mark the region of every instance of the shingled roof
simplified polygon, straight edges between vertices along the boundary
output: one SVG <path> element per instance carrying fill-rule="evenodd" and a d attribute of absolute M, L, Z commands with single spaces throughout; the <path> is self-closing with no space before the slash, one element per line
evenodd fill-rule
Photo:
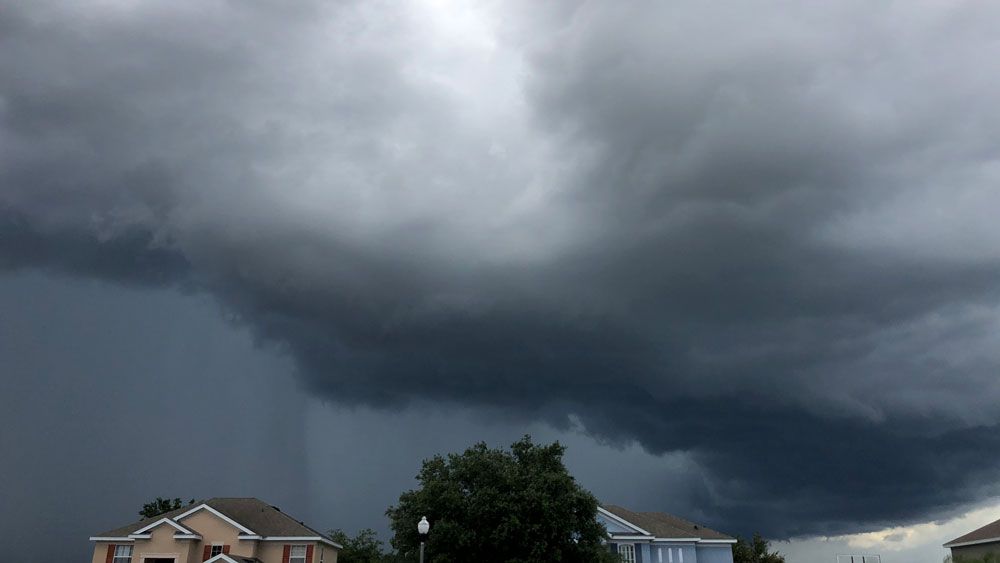
<path fill-rule="evenodd" d="M 1000 519 L 952 540 L 944 545 L 944 547 L 953 547 L 963 545 L 996 542 L 1000 542 Z"/>
<path fill-rule="evenodd" d="M 100 537 L 124 537 L 163 518 L 173 519 L 203 504 L 208 506 L 261 536 L 295 537 L 308 536 L 326 536 L 286 514 L 276 507 L 252 497 L 243 498 L 217 497 L 208 500 L 198 501 L 181 508 L 150 518 L 145 518 L 127 525 L 99 534 Z"/>
<path fill-rule="evenodd" d="M 602 505 L 604 509 L 618 517 L 643 529 L 658 538 L 699 538 L 705 540 L 734 540 L 731 536 L 727 535 L 676 516 L 660 512 L 635 512 L 616 505 Z"/>

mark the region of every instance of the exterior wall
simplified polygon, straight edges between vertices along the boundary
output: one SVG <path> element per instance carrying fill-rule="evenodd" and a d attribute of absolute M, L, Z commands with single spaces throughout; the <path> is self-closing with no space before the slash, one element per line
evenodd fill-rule
<path fill-rule="evenodd" d="M 177 540 L 173 538 L 174 528 L 165 525 L 155 529 L 151 540 L 136 540 L 132 542 L 96 542 L 91 563 L 105 563 L 109 544 L 121 545 L 134 544 L 133 563 L 142 563 L 142 555 L 161 554 L 170 557 L 177 556 L 176 563 L 202 563 L 204 545 L 211 545 L 213 541 L 231 545 L 230 554 L 257 557 L 264 563 L 281 563 L 285 542 L 235 541 L 225 537 L 226 531 L 221 529 L 222 535 L 210 536 L 209 526 L 202 522 L 202 527 L 198 527 L 193 524 L 194 515 L 184 520 L 185 525 L 189 524 L 204 536 L 204 542 L 193 540 Z M 290 542 L 289 545 L 314 545 L 313 563 L 337 563 L 338 550 L 326 544 L 315 542 Z M 218 522 L 222 523 L 230 529 L 234 529 L 227 523 L 208 513 Z"/>
<path fill-rule="evenodd" d="M 596 518 L 598 522 L 604 524 L 609 533 L 630 534 L 636 533 L 636 531 L 610 519 L 599 513 Z"/>
<path fill-rule="evenodd" d="M 699 544 L 696 546 L 697 558 L 697 563 L 733 563 L 732 544 Z M 686 557 L 684 562 L 687 563 Z"/>
<path fill-rule="evenodd" d="M 202 541 L 192 541 L 193 546 L 187 563 L 201 563 L 204 552 L 204 547 L 215 544 L 230 545 L 230 555 L 239 555 L 256 558 L 258 541 L 252 540 L 240 540 L 238 529 L 207 510 L 201 510 L 179 521 L 180 524 L 191 529 L 203 537 Z M 137 561 L 133 563 L 142 563 Z"/>
<path fill-rule="evenodd" d="M 672 555 L 672 563 L 699 563 L 696 550 L 694 544 L 655 543 L 650 546 L 650 559 L 644 560 L 650 563 L 669 563 Z"/>
<path fill-rule="evenodd" d="M 257 557 L 264 563 L 281 563 L 285 545 L 312 545 L 314 549 L 313 563 L 319 563 L 319 547 L 324 546 L 324 563 L 336 563 L 336 549 L 330 546 L 316 542 L 294 542 L 272 541 L 261 542 L 257 551 Z"/>
<path fill-rule="evenodd" d="M 672 563 L 704 563 L 700 558 L 700 547 L 696 548 L 695 543 L 653 543 L 638 541 L 608 542 L 609 550 L 613 553 L 617 553 L 618 544 L 630 544 L 635 547 L 636 563 L 670 563 L 672 557 Z M 709 559 L 707 563 L 732 563 L 731 549 L 726 545 L 726 550 L 715 549 L 719 552 L 716 559 Z M 728 554 L 728 560 L 722 557 Z M 673 552 L 668 552 L 669 548 Z"/>
<path fill-rule="evenodd" d="M 197 540 L 178 540 L 173 537 L 177 530 L 168 524 L 163 524 L 151 530 L 151 539 L 138 539 L 133 542 L 134 548 L 133 552 L 132 563 L 143 563 L 144 557 L 174 557 L 176 563 L 189 563 L 193 546 L 198 546 Z"/>
<path fill-rule="evenodd" d="M 315 552 L 313 563 L 337 563 L 338 555 L 338 550 L 331 546 L 320 543 L 317 546 L 317 552 Z"/>
<path fill-rule="evenodd" d="M 96 542 L 93 556 L 92 563 L 105 563 L 107 554 L 108 546 L 113 544 L 118 545 L 113 542 Z M 127 542 L 121 542 L 121 544 L 125 544 Z"/>
<path fill-rule="evenodd" d="M 1000 558 L 1000 542 L 990 543 L 968 546 L 951 548 L 951 552 L 953 557 L 957 563 L 960 557 L 973 558 L 982 557 L 987 554 L 994 554 Z"/>

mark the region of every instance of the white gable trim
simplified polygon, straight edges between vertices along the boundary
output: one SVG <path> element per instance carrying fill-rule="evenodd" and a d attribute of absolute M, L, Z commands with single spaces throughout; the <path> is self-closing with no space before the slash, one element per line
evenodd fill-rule
<path fill-rule="evenodd" d="M 602 507 L 598 506 L 598 512 L 603 515 L 625 526 L 633 529 L 646 536 L 652 536 L 654 535 L 636 525 L 608 511 Z"/>
<path fill-rule="evenodd" d="M 174 518 L 179 521 L 201 510 L 207 510 L 216 516 L 237 528 L 247 535 L 257 535 L 256 533 L 235 521 L 208 505 L 204 503 Z"/>
<path fill-rule="evenodd" d="M 1000 537 L 995 537 L 979 540 L 969 541 L 965 542 L 949 543 L 943 544 L 944 548 L 960 547 L 983 544 L 986 543 L 1000 542 Z"/>
<path fill-rule="evenodd" d="M 130 534 L 130 536 L 136 535 L 140 535 L 148 531 L 165 523 L 173 527 L 178 531 L 184 534 L 191 535 L 195 535 L 194 532 L 182 526 L 170 518 L 165 517 Z"/>
<path fill-rule="evenodd" d="M 219 554 L 205 561 L 204 563 L 222 562 L 227 563 L 241 563 L 233 558 L 226 554 Z"/>

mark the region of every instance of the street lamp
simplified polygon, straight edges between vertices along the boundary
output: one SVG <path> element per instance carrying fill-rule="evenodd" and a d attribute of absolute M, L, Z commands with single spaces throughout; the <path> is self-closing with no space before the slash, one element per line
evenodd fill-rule
<path fill-rule="evenodd" d="M 427 516 L 423 516 L 417 526 L 419 534 L 421 535 L 420 550 L 420 563 L 424 563 L 424 537 L 428 534 L 430 525 L 426 517 Z"/>

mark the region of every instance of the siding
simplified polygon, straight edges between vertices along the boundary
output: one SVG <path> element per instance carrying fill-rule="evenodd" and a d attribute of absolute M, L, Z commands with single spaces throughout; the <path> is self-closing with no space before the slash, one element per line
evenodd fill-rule
<path fill-rule="evenodd" d="M 697 555 L 697 563 L 733 563 L 732 548 L 731 544 L 700 544 L 696 547 Z M 687 559 L 685 557 L 685 563 L 688 563 Z"/>
<path fill-rule="evenodd" d="M 1000 542 L 995 543 L 981 544 L 961 547 L 951 548 L 951 551 L 954 558 L 963 557 L 975 558 L 983 556 L 990 553 L 995 554 L 1000 558 Z"/>

